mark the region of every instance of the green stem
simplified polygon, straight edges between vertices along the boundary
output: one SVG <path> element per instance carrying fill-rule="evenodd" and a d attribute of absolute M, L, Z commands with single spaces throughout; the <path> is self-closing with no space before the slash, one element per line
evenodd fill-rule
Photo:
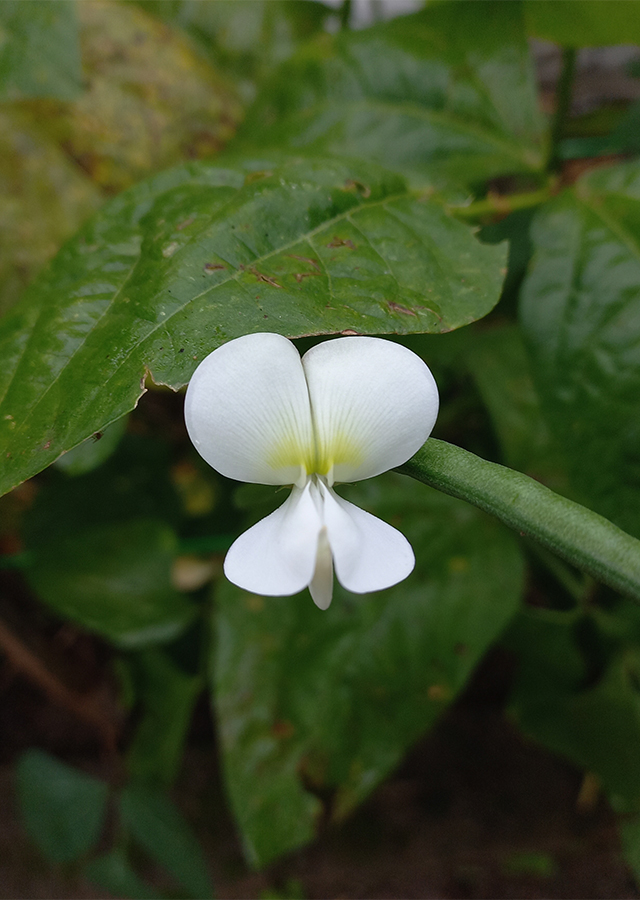
<path fill-rule="evenodd" d="M 351 14 L 352 8 L 352 0 L 343 0 L 342 4 L 340 8 L 340 22 L 341 30 L 345 30 L 349 29 L 350 25 Z"/>
<path fill-rule="evenodd" d="M 589 575 L 640 602 L 640 541 L 621 530 L 611 522 L 579 504 L 560 496 L 528 476 L 497 464 L 486 461 L 460 448 L 442 441 L 430 439 L 399 471 L 455 497 L 461 498 L 494 515 L 522 535 L 532 538 Z"/>
<path fill-rule="evenodd" d="M 570 108 L 573 83 L 575 74 L 576 48 L 564 48 L 562 56 L 562 69 L 556 91 L 556 106 L 551 128 L 551 144 L 548 165 L 548 170 L 556 171 L 560 165 L 559 146 L 563 136 L 565 124 Z"/>
<path fill-rule="evenodd" d="M 534 191 L 505 195 L 491 194 L 485 198 L 471 203 L 465 206 L 449 205 L 446 210 L 454 216 L 462 220 L 480 220 L 497 215 L 503 217 L 515 211 L 535 207 L 547 201 L 553 196 L 556 184 L 556 178 L 550 180 L 544 187 Z"/>

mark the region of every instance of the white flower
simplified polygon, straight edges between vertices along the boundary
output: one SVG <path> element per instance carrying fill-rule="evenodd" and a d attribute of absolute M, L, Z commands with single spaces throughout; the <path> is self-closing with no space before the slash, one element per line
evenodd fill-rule
<path fill-rule="evenodd" d="M 308 586 L 316 606 L 326 610 L 332 599 L 334 569 L 343 587 L 358 594 L 383 589 L 405 579 L 416 563 L 411 546 L 399 531 L 336 495 L 332 484 L 367 479 L 403 463 L 421 447 L 431 432 L 438 412 L 438 391 L 430 370 L 417 355 L 399 344 L 371 337 L 345 337 L 318 344 L 301 358 L 291 341 L 274 333 L 248 334 L 225 344 L 206 357 L 195 372 L 186 393 L 185 416 L 188 432 L 197 450 L 212 467 L 229 478 L 252 483 L 294 486 L 284 505 L 242 534 L 229 549 L 223 568 L 229 581 L 256 594 L 278 596 L 295 594 Z"/>

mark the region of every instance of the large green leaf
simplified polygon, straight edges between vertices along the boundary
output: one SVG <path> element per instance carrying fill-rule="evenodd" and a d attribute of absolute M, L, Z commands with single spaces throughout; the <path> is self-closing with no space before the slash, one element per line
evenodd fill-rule
<path fill-rule="evenodd" d="M 171 581 L 171 565 L 177 549 L 177 540 L 173 531 L 163 523 L 150 519 L 135 519 L 114 525 L 98 526 L 83 533 L 61 538 L 54 534 L 48 544 L 38 550 L 32 563 L 26 571 L 27 579 L 36 592 L 56 613 L 106 637 L 120 646 L 129 647 L 165 641 L 182 631 L 195 614 L 193 605 L 173 588 Z"/>
<path fill-rule="evenodd" d="M 463 685 L 476 663 L 516 610 L 522 586 L 523 571 L 519 549 L 511 534 L 474 508 L 395 475 L 351 488 L 348 497 L 398 525 L 412 541 L 417 559 L 416 570 L 404 583 L 381 593 L 360 597 L 339 590 L 327 612 L 318 611 L 307 594 L 284 598 L 263 598 L 247 594 L 227 584 L 219 588 L 215 621 L 217 640 L 213 661 L 216 708 L 229 795 L 250 860 L 259 866 L 312 838 L 321 807 L 315 793 L 331 800 L 328 811 L 334 820 L 348 814 L 398 763 L 407 749 L 436 719 Z"/>
<path fill-rule="evenodd" d="M 485 315 L 498 300 L 505 249 L 480 244 L 467 227 L 447 216 L 437 204 L 412 197 L 402 179 L 371 165 L 294 159 L 277 168 L 264 159 L 261 170 L 193 164 L 169 171 L 116 198 L 65 247 L 21 303 L 0 324 L 0 428 L 0 494 L 46 466 L 63 453 L 133 408 L 142 394 L 144 377 L 177 388 L 187 383 L 200 359 L 226 340 L 248 332 L 275 331 L 290 336 L 348 331 L 363 333 L 446 332 Z"/>
<path fill-rule="evenodd" d="M 491 417 L 506 465 L 524 472 L 562 493 L 568 492 L 561 454 L 552 439 L 549 428 L 542 414 L 540 400 L 532 380 L 530 363 L 520 330 L 515 324 L 476 332 L 472 345 L 465 354 L 468 365 Z"/>
<path fill-rule="evenodd" d="M 28 4 L 17 0 L 4 0 L 0 5 L 0 101 L 13 100 L 23 97 L 53 97 L 65 100 L 74 98 L 82 89 L 82 77 L 78 28 L 74 4 L 69 0 L 32 0 Z"/>
<path fill-rule="evenodd" d="M 32 749 L 25 752 L 18 763 L 17 774 L 18 795 L 22 814 L 27 831 L 47 858 L 56 863 L 68 862 L 78 858 L 90 850 L 97 841 L 105 818 L 108 788 L 106 784 L 70 766 L 39 750 Z"/>
<path fill-rule="evenodd" d="M 552 0 L 526 0 L 526 19 L 529 32 L 537 38 L 552 41 L 567 47 L 599 46 L 613 44 L 627 44 L 640 43 L 640 5 L 626 0 L 573 0 L 569 3 Z"/>
<path fill-rule="evenodd" d="M 521 321 L 533 355 L 534 373 L 553 432 L 566 451 L 574 485 L 588 504 L 632 533 L 640 536 L 640 163 L 633 162 L 591 173 L 537 213 L 531 234 L 536 248 L 533 263 L 522 291 Z"/>
<path fill-rule="evenodd" d="M 321 37 L 283 64 L 258 97 L 240 135 L 252 146 L 286 146 L 295 152 L 310 150 L 369 159 L 411 175 L 421 184 L 470 184 L 510 172 L 539 171 L 543 164 L 543 124 L 538 110 L 520 3 L 479 2 L 433 3 L 421 12 L 358 32 Z"/>

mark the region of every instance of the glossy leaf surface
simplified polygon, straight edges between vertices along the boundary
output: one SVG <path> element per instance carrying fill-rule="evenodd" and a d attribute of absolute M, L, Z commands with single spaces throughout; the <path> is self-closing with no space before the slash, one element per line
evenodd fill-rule
<path fill-rule="evenodd" d="M 539 115 L 520 5 L 513 3 L 479 3 L 464 2 L 433 4 L 422 11 L 363 31 L 319 39 L 283 65 L 259 95 L 240 135 L 252 146 L 287 146 L 292 152 L 311 151 L 369 159 L 410 175 L 420 184 L 471 184 L 498 174 L 539 170 L 543 164 L 543 122 Z"/>
<path fill-rule="evenodd" d="M 289 598 L 265 598 L 249 595 L 225 583 L 218 591 L 215 623 L 218 642 L 212 659 L 216 703 L 228 790 L 250 860 L 260 865 L 312 839 L 321 805 L 314 793 L 332 797 L 327 811 L 334 820 L 347 815 L 397 764 L 406 750 L 437 718 L 462 686 L 476 663 L 516 610 L 522 586 L 522 564 L 517 544 L 508 532 L 467 505 L 394 475 L 349 489 L 348 497 L 399 527 L 410 538 L 417 557 L 416 571 L 404 582 L 384 592 L 357 597 L 338 588 L 331 607 L 324 613 L 315 608 L 307 592 Z"/>
<path fill-rule="evenodd" d="M 293 160 L 277 168 L 264 163 L 259 172 L 197 164 L 171 170 L 119 196 L 69 243 L 16 309 L 0 322 L 0 457 L 3 461 L 0 492 L 6 491 L 133 408 L 141 394 L 144 377 L 177 388 L 187 383 L 200 359 L 224 341 L 251 331 L 275 331 L 290 336 L 339 332 L 380 333 L 444 332 L 486 315 L 498 299 L 505 249 L 480 244 L 467 227 L 447 216 L 437 204 L 413 198 L 403 180 L 374 166 L 325 161 Z"/>
<path fill-rule="evenodd" d="M 28 580 L 40 598 L 58 614 L 102 635 L 121 646 L 130 647 L 169 640 L 181 631 L 194 616 L 195 607 L 171 586 L 170 569 L 177 543 L 174 532 L 163 523 L 149 519 L 136 519 L 122 523 L 95 527 L 84 533 L 51 541 L 37 553 L 26 573 Z"/>
<path fill-rule="evenodd" d="M 28 833 L 48 859 L 57 863 L 69 862 L 78 858 L 92 848 L 99 838 L 106 811 L 107 785 L 79 770 L 63 763 L 46 753 L 33 749 L 26 752 L 19 761 L 17 773 L 19 798 L 25 825 Z"/>
<path fill-rule="evenodd" d="M 640 241 L 640 164 L 634 162 L 594 172 L 538 212 L 531 231 L 536 253 L 522 292 L 521 321 L 532 354 L 533 372 L 552 431 L 566 453 L 574 485 L 586 503 L 631 533 L 640 535 Z"/>
<path fill-rule="evenodd" d="M 57 0 L 53 3 L 46 0 L 34 0 L 27 4 L 18 0 L 4 0 L 0 6 L 0 101 L 15 100 L 24 97 L 53 97 L 64 100 L 72 99 L 82 91 L 82 75 L 79 39 L 75 5 L 71 0 Z"/>

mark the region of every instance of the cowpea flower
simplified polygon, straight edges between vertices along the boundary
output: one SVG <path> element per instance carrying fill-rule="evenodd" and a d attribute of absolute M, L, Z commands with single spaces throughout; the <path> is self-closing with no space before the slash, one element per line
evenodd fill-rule
<path fill-rule="evenodd" d="M 252 593 L 271 596 L 292 595 L 308 587 L 316 606 L 326 610 L 332 601 L 334 568 L 339 582 L 349 591 L 363 593 L 382 589 L 402 581 L 412 570 L 416 561 L 410 544 L 398 530 L 340 497 L 334 490 L 335 482 L 352 482 L 370 478 L 405 462 L 423 445 L 432 430 L 438 411 L 438 391 L 430 370 L 416 354 L 400 345 L 381 339 L 362 336 L 336 338 L 316 345 L 301 358 L 293 343 L 278 334 L 257 332 L 230 341 L 209 354 L 197 368 L 186 392 L 185 417 L 189 435 L 199 453 L 215 470 L 234 480 L 271 485 L 293 485 L 289 497 L 278 509 L 239 536 L 227 553 L 223 569 L 229 581 Z"/>

